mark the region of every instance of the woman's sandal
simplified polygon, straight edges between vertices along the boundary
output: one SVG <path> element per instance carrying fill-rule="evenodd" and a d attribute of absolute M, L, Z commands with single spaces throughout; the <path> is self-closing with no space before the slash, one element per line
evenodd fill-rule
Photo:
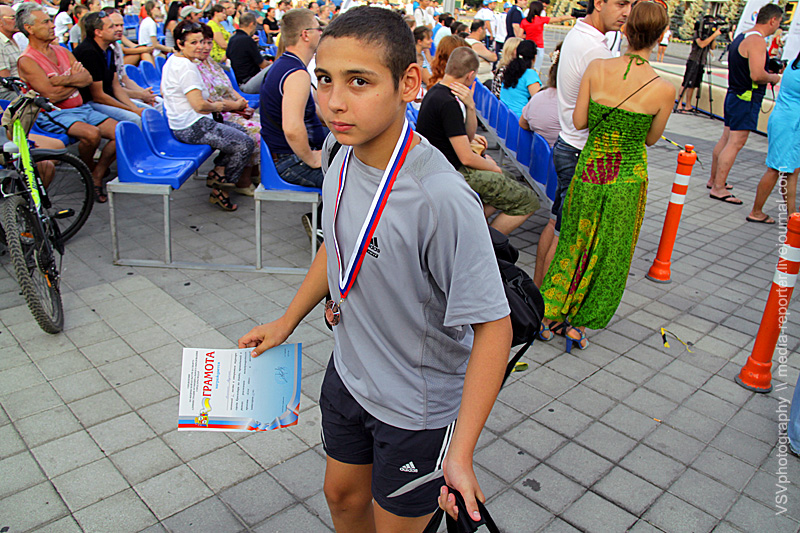
<path fill-rule="evenodd" d="M 541 324 L 540 329 L 537 334 L 538 339 L 544 342 L 548 342 L 552 340 L 555 336 L 548 325 Z M 546 338 L 543 334 L 546 333 L 550 335 Z"/>
<path fill-rule="evenodd" d="M 209 173 L 206 182 L 206 186 L 210 188 L 225 189 L 230 189 L 235 188 L 235 182 L 226 181 L 226 177 L 218 174 L 214 168 Z"/>
<path fill-rule="evenodd" d="M 585 334 L 579 329 L 573 326 L 569 326 L 569 331 L 574 331 L 580 334 L 580 338 L 575 338 L 565 335 L 566 339 L 566 351 L 569 355 L 574 344 L 578 349 L 584 350 L 588 345 L 588 341 Z"/>
<path fill-rule="evenodd" d="M 107 202 L 108 198 L 105 189 L 104 185 L 99 185 L 101 186 L 94 185 L 94 196 L 96 202 L 101 204 Z"/>
<path fill-rule="evenodd" d="M 238 209 L 238 205 L 232 203 L 230 197 L 223 196 L 221 190 L 214 190 L 209 198 L 209 203 L 218 205 L 222 209 L 226 211 L 235 211 Z"/>

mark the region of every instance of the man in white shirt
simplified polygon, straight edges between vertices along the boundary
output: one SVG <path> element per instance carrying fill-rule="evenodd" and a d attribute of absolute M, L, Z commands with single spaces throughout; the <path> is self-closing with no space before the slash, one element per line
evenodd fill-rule
<path fill-rule="evenodd" d="M 538 243 L 534 282 L 541 284 L 556 250 L 561 223 L 561 213 L 564 199 L 574 174 L 580 153 L 588 138 L 588 129 L 576 130 L 572 116 L 575 108 L 583 74 L 592 60 L 612 57 L 612 53 L 607 46 L 606 33 L 619 30 L 626 20 L 631 10 L 631 0 L 590 0 L 585 18 L 579 19 L 564 39 L 560 54 L 557 81 L 558 104 L 561 133 L 553 148 L 553 155 L 558 181 L 550 222 L 542 232 Z"/>
<path fill-rule="evenodd" d="M 425 26 L 433 30 L 434 22 L 433 16 L 428 13 L 427 9 L 429 6 L 429 0 L 421 0 L 418 8 L 414 10 L 414 16 L 416 23 L 416 27 Z"/>
<path fill-rule="evenodd" d="M 499 58 L 507 36 L 507 31 L 506 22 L 507 14 L 512 5 L 506 1 L 503 5 L 503 11 L 500 13 L 494 13 L 494 17 L 492 23 L 492 30 L 495 41 L 495 51 Z"/>
<path fill-rule="evenodd" d="M 160 9 L 153 0 L 148 0 L 145 4 L 145 10 L 147 17 L 141 21 L 138 32 L 138 45 L 154 46 L 154 55 L 158 55 L 160 51 L 165 54 L 172 53 L 172 49 L 159 43 L 158 39 L 157 26 L 155 19 L 161 16 Z"/>
<path fill-rule="evenodd" d="M 484 21 L 484 27 L 489 37 L 494 38 L 494 31 L 492 26 L 492 22 L 494 19 L 494 8 L 496 4 L 494 0 L 483 0 L 483 7 L 479 9 L 474 18 L 474 20 L 479 20 Z"/>
<path fill-rule="evenodd" d="M 439 21 L 440 23 L 438 29 L 434 28 L 433 43 L 435 47 L 438 47 L 439 43 L 443 38 L 452 34 L 450 27 L 455 20 L 453 16 L 448 13 L 444 13 L 439 16 Z"/>

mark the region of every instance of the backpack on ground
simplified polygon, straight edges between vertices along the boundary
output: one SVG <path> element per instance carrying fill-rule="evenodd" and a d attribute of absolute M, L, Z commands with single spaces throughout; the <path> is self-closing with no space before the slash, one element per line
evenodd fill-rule
<path fill-rule="evenodd" d="M 503 284 L 511 312 L 510 316 L 513 330 L 512 346 L 524 345 L 514 355 L 508 363 L 504 377 L 503 385 L 514 369 L 516 364 L 532 344 L 540 329 L 544 312 L 544 302 L 540 292 L 527 273 L 515 264 L 519 257 L 519 253 L 509 241 L 507 236 L 490 227 L 490 233 Z"/>

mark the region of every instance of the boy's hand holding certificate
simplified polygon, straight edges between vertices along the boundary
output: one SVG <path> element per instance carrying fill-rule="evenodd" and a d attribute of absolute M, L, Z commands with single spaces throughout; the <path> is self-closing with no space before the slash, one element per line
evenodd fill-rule
<path fill-rule="evenodd" d="M 266 351 L 259 358 L 252 358 L 250 348 L 221 350 L 190 348 L 184 348 L 182 365 L 178 423 L 178 430 L 231 431 L 265 431 L 297 424 L 301 389 L 301 343 L 278 346 Z"/>

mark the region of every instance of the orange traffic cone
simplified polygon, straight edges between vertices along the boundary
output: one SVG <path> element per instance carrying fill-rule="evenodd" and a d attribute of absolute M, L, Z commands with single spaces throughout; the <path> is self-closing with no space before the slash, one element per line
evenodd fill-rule
<path fill-rule="evenodd" d="M 785 320 L 788 307 L 800 268 L 800 213 L 794 213 L 789 218 L 785 243 L 779 249 L 780 256 L 765 309 L 752 352 L 735 381 L 746 389 L 756 392 L 767 393 L 772 390 L 771 381 L 772 358 Z"/>
<path fill-rule="evenodd" d="M 693 166 L 697 159 L 697 155 L 694 151 L 694 145 L 685 145 L 685 149 L 678 154 L 678 165 L 666 216 L 656 257 L 653 264 L 646 275 L 648 279 L 658 283 L 670 283 L 671 272 L 670 268 L 671 258 L 680 221 L 683 207 Z"/>

